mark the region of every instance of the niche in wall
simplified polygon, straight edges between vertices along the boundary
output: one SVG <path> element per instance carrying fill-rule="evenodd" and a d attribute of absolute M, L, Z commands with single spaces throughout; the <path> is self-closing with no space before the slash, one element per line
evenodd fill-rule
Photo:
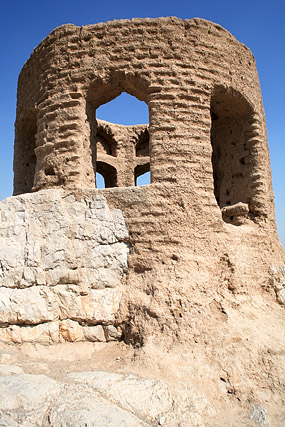
<path fill-rule="evenodd" d="M 116 141 L 111 137 L 107 135 L 106 134 L 105 136 L 103 131 L 99 129 L 96 134 L 95 140 L 96 148 L 97 153 L 116 157 L 117 155 L 117 148 Z"/>
<path fill-rule="evenodd" d="M 138 141 L 136 145 L 136 157 L 148 157 L 150 156 L 149 143 L 149 133 L 147 129 L 146 130 L 142 132 L 138 139 Z"/>
<path fill-rule="evenodd" d="M 14 164 L 14 194 L 26 193 L 31 192 L 34 184 L 34 179 L 36 164 L 36 157 L 35 153 L 37 128 L 37 121 L 36 110 L 34 109 L 25 112 L 22 117 L 16 124 L 15 137 Z"/>
<path fill-rule="evenodd" d="M 233 223 L 238 226 L 240 221 L 236 221 L 236 216 L 247 216 L 252 218 L 254 213 L 251 209 L 251 201 L 255 194 L 256 188 L 254 181 L 253 167 L 256 162 L 254 150 L 252 150 L 252 138 L 256 136 L 253 130 L 254 119 L 253 118 L 253 111 L 249 103 L 238 93 L 234 91 L 220 87 L 215 90 L 211 100 L 211 131 L 212 161 L 214 184 L 214 192 L 217 203 L 222 210 L 224 221 Z"/>

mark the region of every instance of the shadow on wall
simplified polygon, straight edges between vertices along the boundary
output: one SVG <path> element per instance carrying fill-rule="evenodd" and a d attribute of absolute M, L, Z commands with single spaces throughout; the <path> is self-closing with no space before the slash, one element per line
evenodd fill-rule
<path fill-rule="evenodd" d="M 34 184 L 34 179 L 36 164 L 36 157 L 35 152 L 36 144 L 37 122 L 37 113 L 35 109 L 27 111 L 23 114 L 15 131 L 14 162 L 14 174 L 17 169 L 17 177 L 20 177 L 20 182 L 15 182 L 14 184 L 18 189 L 17 194 L 26 193 L 31 192 Z M 21 159 L 21 162 L 15 160 Z"/>
<path fill-rule="evenodd" d="M 217 203 L 222 210 L 223 215 L 223 219 L 227 222 L 235 224 L 237 214 L 246 216 L 253 220 L 262 213 L 255 204 L 255 197 L 258 191 L 258 175 L 254 172 L 258 164 L 257 153 L 255 146 L 259 141 L 256 121 L 254 116 L 254 112 L 247 100 L 234 90 L 227 90 L 222 87 L 217 87 L 214 92 L 211 99 L 211 129 L 212 163 L 214 183 L 214 192 Z"/>

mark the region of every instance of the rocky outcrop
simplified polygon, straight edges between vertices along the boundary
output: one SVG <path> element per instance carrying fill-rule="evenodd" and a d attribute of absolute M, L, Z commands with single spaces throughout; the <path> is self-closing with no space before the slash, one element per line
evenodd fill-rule
<path fill-rule="evenodd" d="M 3 427 L 29 426 L 33 425 L 42 426 L 115 426 L 144 427 L 158 425 L 169 427 L 176 425 L 195 426 L 200 427 L 204 426 L 201 415 L 211 416 L 215 414 L 206 397 L 194 389 L 178 384 L 174 387 L 162 381 L 151 379 L 144 379 L 134 375 L 100 371 L 86 372 L 76 372 L 66 375 L 60 382 L 44 375 L 24 374 L 18 366 L 11 366 L 4 371 L 4 375 L 0 378 L 0 393 L 2 397 L 0 404 L 0 422 Z"/>
<path fill-rule="evenodd" d="M 116 339 L 121 335 L 113 326 L 122 295 L 119 285 L 127 270 L 128 242 L 128 234 L 121 210 L 110 211 L 104 198 L 97 195 L 77 200 L 74 194 L 55 190 L 10 198 L 1 203 L 0 213 L 0 340 L 18 342 L 28 341 L 55 342 L 63 339 L 73 341 L 79 340 L 104 341 L 107 334 L 109 339 Z"/>
<path fill-rule="evenodd" d="M 78 28 L 69 24 L 57 28 L 35 49 L 19 76 L 15 131 L 14 196 L 0 203 L 0 402 L 0 424 L 4 426 L 92 426 L 253 426 L 257 424 L 284 427 L 285 421 L 280 409 L 284 403 L 282 376 L 284 364 L 283 341 L 285 266 L 284 251 L 277 237 L 264 113 L 254 59 L 250 51 L 219 25 L 199 19 L 181 21 L 177 17 L 113 22 Z M 96 110 L 125 91 L 147 103 L 149 108 L 149 125 L 126 127 L 96 120 Z M 151 185 L 134 186 L 138 177 L 148 170 L 151 174 Z M 95 190 L 96 173 L 103 174 L 106 189 Z"/>
<path fill-rule="evenodd" d="M 282 371 L 282 355 L 269 349 L 269 342 L 266 331 L 264 337 L 268 348 L 266 353 L 258 354 L 257 349 L 258 337 L 253 337 L 249 341 L 242 325 L 242 331 L 248 348 L 243 351 L 243 344 L 238 339 L 238 327 L 235 331 L 235 339 L 229 344 L 230 337 L 224 334 L 224 343 L 216 343 L 215 348 L 208 340 L 208 345 L 203 347 L 198 343 L 194 346 L 179 346 L 171 350 L 164 347 L 162 342 L 159 348 L 149 344 L 137 351 L 121 342 L 97 343 L 83 342 L 54 344 L 53 346 L 24 344 L 15 346 L 0 343 L 0 426 L 42 426 L 126 426 L 203 427 L 240 426 L 255 427 L 259 426 L 283 427 L 285 418 L 282 410 L 281 385 L 273 382 L 277 367 Z M 276 333 L 271 326 L 273 346 L 277 349 Z M 267 321 L 257 320 L 261 327 L 266 329 Z M 231 364 L 226 365 L 232 356 Z M 242 364 L 245 368 L 242 373 Z"/>
<path fill-rule="evenodd" d="M 48 190 L 9 198 L 1 203 L 0 252 L 0 364 L 0 419 L 3 426 L 57 425 L 152 426 L 184 426 L 259 425 L 279 427 L 284 426 L 284 418 L 280 410 L 284 397 L 282 389 L 283 350 L 282 309 L 284 281 L 284 264 L 281 252 L 272 252 L 265 258 L 257 257 L 254 248 L 267 244 L 266 230 L 260 229 L 258 235 L 252 226 L 244 224 L 238 227 L 224 222 L 226 229 L 215 241 L 216 255 L 211 255 L 207 231 L 200 230 L 204 257 L 189 261 L 190 245 L 195 244 L 189 236 L 190 224 L 182 221 L 185 211 L 179 212 L 180 206 L 166 198 L 162 187 L 129 188 L 122 203 L 128 206 L 123 210 L 112 209 L 117 189 L 80 191 Z M 182 220 L 173 224 L 171 237 L 178 236 L 179 247 L 168 240 L 163 227 L 158 238 L 165 237 L 159 246 L 150 233 L 159 225 L 158 206 L 162 209 L 167 201 L 170 217 Z M 239 243 L 237 251 L 227 256 L 224 245 L 229 245 L 233 235 Z M 148 203 L 153 221 L 147 226 L 142 203 Z M 41 349 L 40 357 L 36 360 L 30 352 Z M 137 229 L 138 218 L 145 221 L 144 228 Z M 129 361 L 124 360 L 123 352 L 129 352 Z M 104 354 L 100 356 L 100 347 L 104 345 Z M 156 205 L 152 196 L 157 190 Z M 134 349 L 124 343 L 134 343 Z M 122 371 L 117 373 L 116 362 Z M 217 258 L 218 249 L 223 256 Z M 22 346 L 10 346 L 18 342 Z"/>

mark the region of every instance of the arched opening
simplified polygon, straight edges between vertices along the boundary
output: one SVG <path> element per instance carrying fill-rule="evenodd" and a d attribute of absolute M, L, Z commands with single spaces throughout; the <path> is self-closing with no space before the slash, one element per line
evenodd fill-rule
<path fill-rule="evenodd" d="M 105 184 L 103 188 L 107 188 L 116 187 L 117 185 L 117 173 L 116 168 L 106 163 L 99 161 L 97 161 L 96 166 L 96 177 L 97 179 L 97 174 L 101 175 L 103 177 L 104 181 Z M 96 182 L 96 186 L 98 189 L 97 184 L 97 180 Z M 99 176 L 99 180 L 101 181 L 101 179 Z"/>
<path fill-rule="evenodd" d="M 214 191 L 217 202 L 222 211 L 224 221 L 240 226 L 244 218 L 253 218 L 254 214 L 251 203 L 256 187 L 252 177 L 252 171 L 255 160 L 253 151 L 250 146 L 252 138 L 256 136 L 253 130 L 253 110 L 247 101 L 237 92 L 220 87 L 215 90 L 211 100 L 211 129 L 212 161 L 214 184 Z"/>
<path fill-rule="evenodd" d="M 15 138 L 14 163 L 14 194 L 18 194 L 31 192 L 34 184 L 34 179 L 36 164 L 36 157 L 35 153 L 36 143 L 37 123 L 36 110 L 31 110 L 26 112 L 21 119 L 17 121 L 16 125 Z"/>
<path fill-rule="evenodd" d="M 97 189 L 101 189 L 106 188 L 105 184 L 105 180 L 103 176 L 103 175 L 99 174 L 101 173 L 96 172 L 96 187 Z"/>
<path fill-rule="evenodd" d="M 150 173 L 149 171 L 137 177 L 136 182 L 136 186 L 138 186 L 149 185 L 151 181 Z"/>
<path fill-rule="evenodd" d="M 147 124 L 149 121 L 149 116 L 148 107 L 146 103 L 137 99 L 136 97 L 129 94 L 123 91 L 121 94 L 111 101 L 107 103 L 100 106 L 96 111 L 96 118 L 98 119 L 107 121 L 113 123 L 130 126 L 128 125 Z"/>
<path fill-rule="evenodd" d="M 134 175 L 135 181 L 135 185 L 137 186 L 146 185 L 150 184 L 151 180 L 150 173 L 150 165 L 148 162 L 147 164 L 139 165 L 135 167 Z"/>
<path fill-rule="evenodd" d="M 103 176 L 106 188 L 133 186 L 138 176 L 150 171 L 149 140 L 148 126 L 149 116 L 148 106 L 146 102 L 147 96 L 147 87 L 144 81 L 136 81 L 132 82 L 128 75 L 128 80 L 114 84 L 113 81 L 103 85 L 99 84 L 91 88 L 87 100 L 87 114 L 89 119 L 91 131 L 91 148 L 94 173 L 99 173 Z M 137 166 L 139 171 L 147 163 L 149 166 L 137 175 Z M 125 92 L 121 89 L 125 85 Z M 145 177 L 146 183 L 149 179 Z"/>

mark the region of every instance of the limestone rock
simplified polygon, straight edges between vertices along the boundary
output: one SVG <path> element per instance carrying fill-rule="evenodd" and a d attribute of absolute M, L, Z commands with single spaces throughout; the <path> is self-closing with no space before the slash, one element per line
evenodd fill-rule
<path fill-rule="evenodd" d="M 19 425 L 15 419 L 13 419 L 11 415 L 5 414 L 0 410 L 0 417 L 1 427 L 18 427 Z"/>
<path fill-rule="evenodd" d="M 84 337 L 83 331 L 81 326 L 78 323 L 71 320 L 66 320 L 60 323 L 60 332 L 62 337 L 67 341 L 72 341 L 70 342 L 78 341 L 82 341 Z"/>
<path fill-rule="evenodd" d="M 112 325 L 110 325 L 104 328 L 105 330 L 107 340 L 110 341 L 115 340 L 121 338 L 122 334 L 122 332 Z"/>
<path fill-rule="evenodd" d="M 203 422 L 199 414 L 206 413 L 213 416 L 214 412 L 210 406 L 208 401 L 195 390 L 190 390 L 179 384 L 174 388 L 161 381 L 150 379 L 142 379 L 134 375 L 122 375 L 114 373 L 102 372 L 82 372 L 68 375 L 73 381 L 86 384 L 118 405 L 135 414 L 141 419 L 147 420 L 151 424 L 155 419 L 161 425 L 168 426 L 177 425 L 174 423 L 184 422 L 191 423 L 195 421 L 197 426 L 202 426 Z M 191 406 L 192 411 L 187 410 Z"/>
<path fill-rule="evenodd" d="M 85 327 L 83 328 L 83 332 L 84 336 L 87 341 L 96 342 L 94 341 L 104 342 L 106 339 L 104 329 L 101 325 L 96 325 L 98 326 L 91 326 Z M 117 338 L 120 338 L 120 335 L 117 335 Z"/>
<path fill-rule="evenodd" d="M 121 405 L 117 405 L 106 399 L 100 394 L 85 386 L 76 385 L 67 387 L 64 392 L 57 400 L 50 411 L 49 419 L 52 426 L 59 427 L 63 425 L 68 426 L 101 426 L 116 427 L 120 426 L 129 427 L 145 427 L 149 425 L 144 422 L 131 413 L 121 407 Z"/>
<path fill-rule="evenodd" d="M 4 375 L 19 374 L 24 373 L 23 369 L 21 367 L 17 366 L 10 365 L 0 364 L 0 375 Z"/>
<path fill-rule="evenodd" d="M 32 287 L 25 289 L 11 289 L 3 287 L 2 286 L 0 294 L 0 322 L 3 324 L 39 324 L 45 322 L 57 320 L 58 316 L 55 309 L 55 301 L 53 292 L 40 287 Z"/>
<path fill-rule="evenodd" d="M 59 315 L 60 319 L 64 319 L 69 318 L 75 320 L 81 320 L 92 324 L 101 323 L 107 324 L 113 322 L 115 317 L 115 313 L 118 311 L 122 294 L 121 290 L 110 288 L 94 290 L 92 288 L 87 295 L 80 295 L 76 289 L 75 293 L 66 287 L 61 287 L 54 290 L 58 297 L 59 305 Z"/>
<path fill-rule="evenodd" d="M 18 325 L 11 325 L 5 328 L 0 328 L 0 341 L 7 342 L 18 343 L 20 344 L 25 342 L 38 343 L 49 343 L 58 342 L 60 338 L 59 333 L 59 322 L 48 322 L 33 326 L 28 326 L 22 327 Z"/>
<path fill-rule="evenodd" d="M 8 375 L 0 376 L 0 392 L 1 396 L 0 409 L 0 424 L 6 426 L 27 426 L 35 424 L 39 426 L 51 425 L 55 427 L 64 425 L 69 426 L 94 425 L 113 427 L 121 426 L 138 427 L 157 425 L 168 427 L 179 425 L 203 427 L 204 423 L 200 414 L 210 416 L 215 413 L 206 398 L 194 390 L 178 385 L 174 387 L 155 379 L 144 379 L 134 375 L 124 375 L 102 371 L 73 373 L 62 377 L 61 382 L 56 381 L 44 375 L 23 374 L 14 369 L 14 375 Z"/>
<path fill-rule="evenodd" d="M 0 326 L 0 340 L 18 342 L 32 341 L 45 342 L 55 342 L 62 338 L 70 340 L 86 339 L 103 340 L 102 329 L 84 330 L 76 321 L 90 325 L 111 325 L 119 309 L 122 293 L 116 286 L 120 284 L 123 277 L 128 268 L 127 259 L 129 250 L 128 243 L 128 232 L 121 211 L 117 209 L 110 212 L 104 197 L 97 195 L 76 199 L 74 194 L 57 190 L 40 192 L 36 194 L 9 198 L 0 203 Z M 66 332 L 66 324 L 73 325 L 72 331 Z"/>
<path fill-rule="evenodd" d="M 18 375 L 7 375 L 0 377 L 0 424 L 6 426 L 22 426 L 27 427 L 31 425 L 44 425 L 44 417 L 49 407 L 53 400 L 60 392 L 62 386 L 56 381 L 43 375 L 20 374 Z"/>
<path fill-rule="evenodd" d="M 78 322 L 69 319 L 61 322 L 59 327 L 61 336 L 67 341 L 73 342 L 78 341 L 83 341 L 85 340 L 93 342 L 105 342 L 106 340 L 104 330 L 102 325 L 92 326 L 86 326 L 84 327 L 80 326 Z"/>
<path fill-rule="evenodd" d="M 46 404 L 55 395 L 59 392 L 60 388 L 59 384 L 54 380 L 43 375 L 38 375 L 20 374 L 18 375 L 6 375 L 0 378 L 0 393 L 1 397 L 0 406 L 0 410 L 11 410 L 19 408 L 23 408 L 25 411 L 29 411 L 36 407 Z"/>
<path fill-rule="evenodd" d="M 96 195 L 91 199 L 76 200 L 74 195 L 56 190 L 6 199 L 0 204 L 1 220 L 0 240 L 1 238 L 0 253 L 1 267 L 0 271 L 1 285 L 7 287 L 29 287 L 33 285 L 55 285 L 59 283 L 73 283 L 77 284 L 90 283 L 99 286 L 114 286 L 120 283 L 123 274 L 127 269 L 127 263 L 128 247 L 126 243 L 128 234 L 122 214 L 119 210 L 110 211 L 103 197 Z"/>

